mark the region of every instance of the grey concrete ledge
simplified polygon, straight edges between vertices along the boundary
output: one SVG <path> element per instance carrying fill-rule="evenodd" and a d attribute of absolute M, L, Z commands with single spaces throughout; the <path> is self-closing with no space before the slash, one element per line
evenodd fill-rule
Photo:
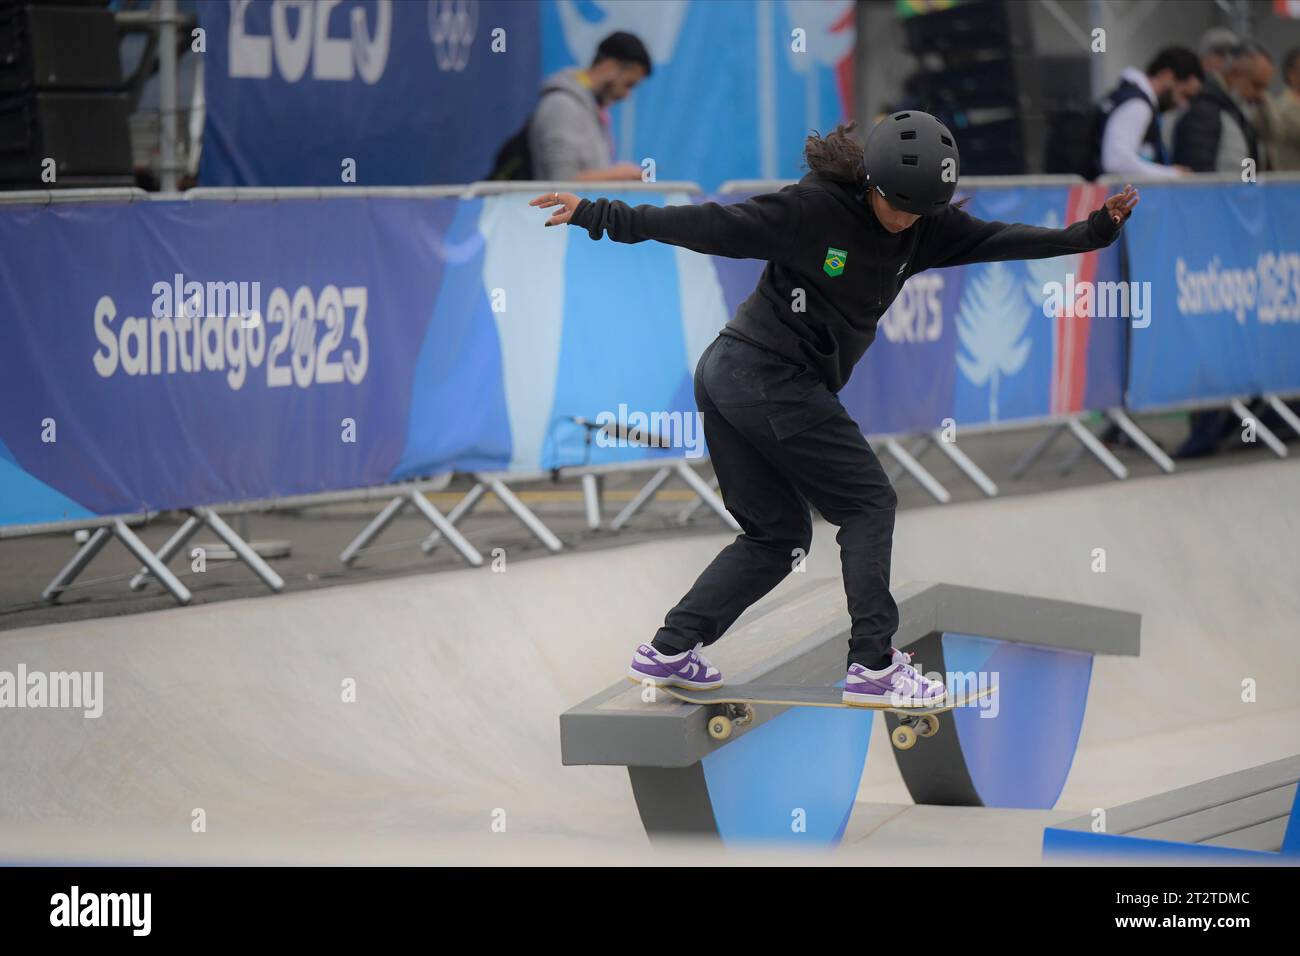
<path fill-rule="evenodd" d="M 901 622 L 893 644 L 902 650 L 934 633 L 952 632 L 1099 654 L 1133 656 L 1139 654 L 1141 616 L 1137 613 L 1057 600 L 948 584 L 914 583 L 894 589 Z M 736 622 L 728 636 L 710 649 L 709 658 L 726 673 L 729 683 L 831 684 L 843 677 L 849 625 L 840 579 L 810 580 L 750 609 Z M 707 736 L 707 707 L 681 703 L 661 695 L 653 704 L 642 700 L 643 688 L 625 678 L 560 715 L 562 762 L 567 765 L 603 765 L 685 767 L 725 745 Z M 782 708 L 761 708 L 754 727 L 780 715 Z"/>

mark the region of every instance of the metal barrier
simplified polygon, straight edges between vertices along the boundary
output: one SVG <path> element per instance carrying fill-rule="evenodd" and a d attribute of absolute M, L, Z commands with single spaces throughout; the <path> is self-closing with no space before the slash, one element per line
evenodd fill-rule
<path fill-rule="evenodd" d="M 151 200 L 159 195 L 134 187 L 113 187 L 109 188 L 76 188 L 72 189 L 0 191 L 0 205 L 47 205 L 71 203 L 130 202 Z"/>
<path fill-rule="evenodd" d="M 1259 397 L 1296 433 L 1300 436 L 1300 420 L 1286 403 L 1286 399 L 1300 398 L 1299 392 L 1272 392 L 1260 396 L 1241 394 L 1227 397 L 1226 403 L 1222 400 L 1177 402 L 1155 408 L 1144 408 L 1148 412 L 1175 411 L 1187 412 L 1228 407 L 1244 427 L 1252 426 L 1262 442 L 1279 458 L 1287 458 L 1289 454 L 1285 443 L 1253 414 L 1246 405 Z M 1155 184 L 1179 187 L 1218 183 L 1232 185 L 1252 185 L 1275 183 L 1300 183 L 1300 172 L 1263 172 L 1256 175 L 1254 184 L 1244 181 L 1239 173 L 1200 173 L 1171 178 L 1133 177 L 1106 175 L 1098 178 L 1097 183 L 1108 186 Z M 1145 434 L 1139 443 L 1137 427 L 1129 420 L 1125 410 L 1119 408 L 1111 417 L 1150 455 L 1154 456 L 1145 443 L 1153 444 Z M 1157 462 L 1168 473 L 1174 470 L 1173 462 L 1161 452 Z"/>

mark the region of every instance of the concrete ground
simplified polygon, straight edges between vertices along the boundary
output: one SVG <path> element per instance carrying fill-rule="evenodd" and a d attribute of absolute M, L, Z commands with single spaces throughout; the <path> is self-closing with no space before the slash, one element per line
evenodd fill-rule
<path fill-rule="evenodd" d="M 950 481 L 965 502 L 925 507 L 908 484 L 897 529 L 894 581 L 941 580 L 1133 609 L 1144 614 L 1141 658 L 1098 658 L 1078 755 L 1059 804 L 1051 812 L 912 806 L 879 720 L 844 845 L 831 853 L 789 854 L 647 844 L 622 768 L 560 766 L 557 715 L 617 678 L 636 642 L 644 639 L 730 534 L 704 515 L 689 532 L 664 533 L 672 502 L 663 502 L 628 535 L 587 534 L 575 501 L 539 505 L 571 550 L 561 557 L 542 553 L 505 514 L 485 512 L 465 528 L 480 547 L 505 546 L 504 566 L 466 570 L 447 555 L 430 564 L 413 549 L 422 529 L 411 523 L 384 540 L 411 542 L 409 550 L 379 552 L 360 571 L 330 571 L 332 558 L 365 519 L 360 509 L 255 519 L 254 537 L 291 537 L 296 557 L 283 565 L 289 591 L 276 597 L 239 583 L 247 572 L 233 569 L 195 582 L 197 606 L 174 609 L 163 598 L 123 596 L 124 581 L 90 585 L 63 608 L 7 602 L 47 574 L 44 562 L 67 552 L 66 539 L 3 541 L 6 632 L 0 634 L 0 670 L 104 672 L 103 715 L 92 720 L 69 710 L 5 710 L 0 717 L 0 847 L 6 860 L 130 861 L 712 864 L 766 862 L 907 864 L 931 849 L 945 864 L 1034 864 L 1046 824 L 1300 752 L 1300 595 L 1294 563 L 1300 530 L 1300 464 L 1251 449 L 1166 476 L 1135 463 L 1135 478 L 1117 483 L 1088 461 L 1063 479 L 1044 473 L 999 500 L 987 501 Z M 833 529 L 819 522 L 806 573 L 821 578 L 839 573 Z M 1015 460 L 1016 443 L 1002 435 L 976 456 L 983 463 Z M 1096 548 L 1106 551 L 1106 572 L 1094 571 Z M 1243 680 L 1256 688 L 1253 702 L 1242 700 Z"/>

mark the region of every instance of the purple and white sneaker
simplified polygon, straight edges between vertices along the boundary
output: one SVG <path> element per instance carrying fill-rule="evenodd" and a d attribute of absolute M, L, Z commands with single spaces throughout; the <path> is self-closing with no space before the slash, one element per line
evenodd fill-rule
<path fill-rule="evenodd" d="M 638 683 L 650 681 L 656 685 L 670 685 L 694 689 L 708 689 L 720 686 L 723 682 L 721 672 L 699 653 L 702 643 L 691 650 L 675 655 L 664 655 L 649 644 L 640 644 L 637 649 L 628 672 L 628 677 Z"/>
<path fill-rule="evenodd" d="M 912 655 L 892 648 L 893 654 L 891 666 L 880 672 L 872 672 L 856 662 L 849 667 L 841 700 L 848 705 L 886 705 L 896 707 L 917 707 L 943 705 L 946 701 L 948 692 L 944 682 L 932 680 L 919 673 L 910 663 Z"/>

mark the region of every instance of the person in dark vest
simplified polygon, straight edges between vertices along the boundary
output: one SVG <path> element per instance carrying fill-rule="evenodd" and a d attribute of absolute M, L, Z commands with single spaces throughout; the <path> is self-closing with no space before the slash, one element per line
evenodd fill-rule
<path fill-rule="evenodd" d="M 1160 115 L 1170 110 L 1184 106 L 1199 92 L 1203 76 L 1202 66 L 1195 52 L 1184 47 L 1173 46 L 1161 50 L 1143 72 L 1132 66 L 1124 68 L 1119 85 L 1098 104 L 1095 165 L 1098 173 L 1170 178 L 1188 171 L 1172 165 L 1166 151 L 1160 128 Z"/>
<path fill-rule="evenodd" d="M 1259 149 L 1257 129 L 1250 115 L 1265 97 L 1274 72 L 1273 58 L 1259 45 L 1247 42 L 1234 52 L 1225 68 L 1221 83 L 1214 74 L 1208 77 L 1175 129 L 1174 160 L 1198 172 L 1241 172 L 1246 159 L 1254 160 L 1257 171 L 1265 168 Z"/>

